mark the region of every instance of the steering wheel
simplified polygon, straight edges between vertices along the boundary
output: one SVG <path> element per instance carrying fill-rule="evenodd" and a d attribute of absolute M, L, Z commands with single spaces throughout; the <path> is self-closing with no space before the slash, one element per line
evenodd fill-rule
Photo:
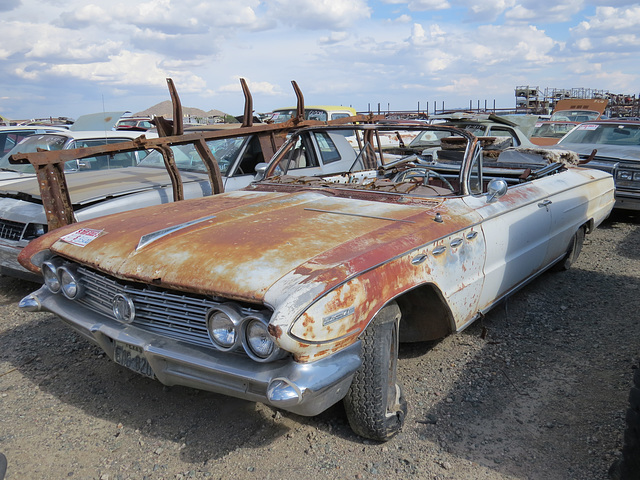
<path fill-rule="evenodd" d="M 444 185 L 452 191 L 454 191 L 454 189 L 450 182 L 442 175 L 437 172 L 424 167 L 412 167 L 400 172 L 394 177 L 392 181 L 396 183 L 402 182 L 408 179 L 419 177 L 426 177 L 427 181 L 430 177 L 436 178 L 443 182 Z"/>

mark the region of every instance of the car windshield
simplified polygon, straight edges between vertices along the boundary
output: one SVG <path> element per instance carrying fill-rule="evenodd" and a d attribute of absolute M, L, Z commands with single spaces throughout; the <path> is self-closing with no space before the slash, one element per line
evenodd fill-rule
<path fill-rule="evenodd" d="M 582 110 L 561 110 L 563 111 L 554 112 L 551 116 L 550 120 L 555 121 L 570 121 L 580 123 L 588 121 L 592 121 L 598 119 L 600 115 L 600 113 L 596 111 Z"/>
<path fill-rule="evenodd" d="M 574 143 L 575 144 L 595 144 L 618 145 L 640 145 L 640 125 L 634 124 L 623 124 L 586 124 L 580 125 L 562 139 L 559 143 L 564 144 Z"/>
<path fill-rule="evenodd" d="M 33 153 L 41 151 L 53 151 L 58 150 L 90 147 L 118 143 L 130 140 L 129 138 L 98 138 L 72 139 L 66 136 L 51 134 L 34 135 L 26 138 L 0 159 L 0 169 L 7 171 L 12 171 L 24 173 L 35 173 L 35 169 L 31 164 L 19 165 L 9 164 L 9 157 L 14 154 L 21 153 Z M 146 152 L 123 152 L 112 154 L 100 155 L 79 160 L 72 160 L 65 162 L 65 173 L 88 170 L 102 170 L 135 166 L 140 158 L 146 157 Z"/>
<path fill-rule="evenodd" d="M 534 128 L 531 137 L 536 138 L 544 137 L 545 138 L 561 138 L 575 126 L 575 124 L 569 123 L 537 123 Z"/>
<path fill-rule="evenodd" d="M 452 135 L 450 132 L 444 131 L 428 131 L 428 130 L 420 133 L 410 142 L 409 147 L 435 147 L 440 146 L 442 137 L 443 139 Z"/>
<path fill-rule="evenodd" d="M 9 157 L 14 154 L 21 153 L 33 153 L 44 150 L 49 151 L 59 150 L 63 149 L 69 137 L 52 134 L 45 134 L 43 135 L 34 135 L 26 138 L 16 145 L 0 159 L 0 169 L 7 171 L 12 171 L 26 173 L 35 173 L 35 169 L 31 164 L 21 165 L 13 164 L 9 163 Z"/>
<path fill-rule="evenodd" d="M 273 123 L 282 123 L 296 116 L 297 110 L 295 109 L 285 109 L 281 110 L 275 111 L 271 119 Z M 305 120 L 328 121 L 328 115 L 325 110 L 317 109 L 305 109 Z M 348 116 L 347 114 L 340 116 L 336 115 L 332 118 L 339 118 Z"/>
<path fill-rule="evenodd" d="M 220 139 L 210 140 L 206 142 L 213 155 L 217 161 L 222 175 L 226 175 L 236 160 L 246 140 L 246 137 L 236 137 L 234 138 Z M 207 169 L 196 149 L 194 144 L 190 144 L 183 145 L 175 145 L 171 147 L 176 165 L 179 170 L 207 173 Z M 138 164 L 140 167 L 166 168 L 162 154 L 158 151 L 152 151 L 147 157 Z"/>

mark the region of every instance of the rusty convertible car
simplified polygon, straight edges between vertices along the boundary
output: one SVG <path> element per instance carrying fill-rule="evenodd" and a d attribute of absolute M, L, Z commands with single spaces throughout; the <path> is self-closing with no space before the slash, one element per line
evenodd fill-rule
<path fill-rule="evenodd" d="M 168 385 L 184 385 L 260 402 L 301 415 L 315 415 L 343 399 L 349 423 L 357 434 L 380 441 L 388 440 L 401 429 L 408 409 L 396 370 L 399 342 L 433 340 L 464 329 L 501 300 L 550 267 L 568 268 L 579 254 L 584 237 L 608 217 L 614 202 L 614 184 L 610 174 L 576 165 L 578 157 L 571 152 L 507 149 L 496 157 L 483 155 L 482 140 L 459 128 L 439 126 L 359 124 L 350 126 L 349 144 L 357 150 L 351 168 L 343 173 L 312 177 L 288 176 L 287 170 L 301 161 L 316 163 L 315 155 L 337 156 L 354 154 L 337 149 L 327 133 L 347 126 L 306 127 L 293 134 L 278 151 L 261 180 L 244 189 L 208 197 L 155 206 L 64 226 L 31 242 L 20 254 L 21 265 L 44 276 L 44 286 L 19 302 L 22 310 L 53 312 L 83 336 L 99 345 L 114 362 Z M 453 133 L 436 162 L 421 157 L 400 144 L 405 132 L 426 130 Z M 306 142 L 309 135 L 323 140 L 321 151 Z M 400 139 L 396 147 L 388 142 L 392 137 Z"/>

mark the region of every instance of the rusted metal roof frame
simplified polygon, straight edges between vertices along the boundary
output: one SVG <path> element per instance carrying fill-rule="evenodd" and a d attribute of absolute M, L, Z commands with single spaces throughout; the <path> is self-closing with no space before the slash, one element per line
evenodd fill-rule
<path fill-rule="evenodd" d="M 36 171 L 49 228 L 53 229 L 75 222 L 71 200 L 64 174 L 64 162 L 92 157 L 98 155 L 112 154 L 151 149 L 159 151 L 162 155 L 169 175 L 172 181 L 174 200 L 183 200 L 182 181 L 170 147 L 180 145 L 193 144 L 207 168 L 213 193 L 221 193 L 223 189 L 222 177 L 216 160 L 205 142 L 211 140 L 256 135 L 260 142 L 265 158 L 271 158 L 283 143 L 286 136 L 291 130 L 307 126 L 328 125 L 342 125 L 357 122 L 371 122 L 381 117 L 370 115 L 359 115 L 325 122 L 308 120 L 299 121 L 295 118 L 281 124 L 263 124 L 210 132 L 199 132 L 148 139 L 143 135 L 132 141 L 98 146 L 56 151 L 42 151 L 34 153 L 23 153 L 12 155 L 9 160 L 13 164 L 32 164 Z M 241 81 L 245 95 L 245 111 L 252 108 L 251 95 L 245 82 Z M 179 99 L 171 81 L 167 79 L 174 104 L 179 104 Z M 173 122 L 173 131 L 181 131 L 182 117 Z M 304 101 L 296 83 L 292 82 L 300 103 Z M 182 111 L 174 106 L 174 114 Z"/>
<path fill-rule="evenodd" d="M 458 127 L 434 125 L 422 125 L 397 123 L 393 124 L 374 124 L 374 122 L 350 125 L 350 129 L 363 134 L 356 134 L 356 140 L 361 151 L 369 144 L 373 152 L 378 154 L 382 164 L 384 165 L 384 152 L 380 138 L 379 132 L 410 131 L 417 131 L 430 130 L 451 132 L 453 136 L 463 138 L 459 143 L 465 145 L 459 180 L 462 195 L 470 195 L 470 190 L 468 181 L 474 158 L 479 155 L 482 143 L 487 137 L 477 137 L 466 130 Z M 374 169 L 378 167 L 376 160 L 365 151 L 365 156 L 363 160 L 365 164 L 364 169 Z M 323 129 L 330 130 L 343 130 L 344 126 L 339 126 L 332 122 L 316 122 L 324 125 Z M 270 169 L 265 172 L 265 179 L 274 174 L 278 162 L 271 162 Z M 278 152 L 278 156 L 284 155 L 295 144 L 291 141 L 286 148 Z M 300 134 L 305 130 L 313 130 L 314 126 L 297 129 L 296 133 Z"/>

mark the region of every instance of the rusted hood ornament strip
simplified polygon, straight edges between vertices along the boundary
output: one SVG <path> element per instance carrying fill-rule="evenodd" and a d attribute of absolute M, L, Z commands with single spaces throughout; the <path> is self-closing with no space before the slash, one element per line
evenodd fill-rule
<path fill-rule="evenodd" d="M 201 223 L 216 217 L 215 215 L 212 215 L 177 225 L 156 231 L 142 236 L 136 248 L 136 252 L 137 251 L 155 241 L 163 237 L 172 233 L 196 224 Z"/>

